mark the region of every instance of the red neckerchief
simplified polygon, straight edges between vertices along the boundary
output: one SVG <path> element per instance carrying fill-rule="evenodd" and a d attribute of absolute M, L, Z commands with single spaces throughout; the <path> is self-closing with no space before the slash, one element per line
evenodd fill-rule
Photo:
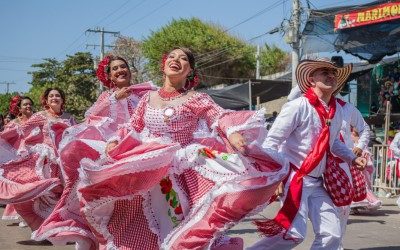
<path fill-rule="evenodd" d="M 329 152 L 329 144 L 330 134 L 329 127 L 336 111 L 336 100 L 332 96 L 328 104 L 329 108 L 328 113 L 323 105 L 312 89 L 309 89 L 304 95 L 317 112 L 321 121 L 322 129 L 315 145 L 313 149 L 304 160 L 302 165 L 296 172 L 290 184 L 287 196 L 282 207 L 279 211 L 277 215 L 273 220 L 257 221 L 255 223 L 260 231 L 267 236 L 271 236 L 276 235 L 282 231 L 287 232 L 291 225 L 299 209 L 301 200 L 303 183 L 303 177 L 310 173 L 319 164 L 326 153 Z"/>

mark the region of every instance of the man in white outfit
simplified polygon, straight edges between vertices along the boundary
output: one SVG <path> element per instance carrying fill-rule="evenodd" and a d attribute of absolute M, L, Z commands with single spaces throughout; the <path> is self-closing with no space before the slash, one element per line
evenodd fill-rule
<path fill-rule="evenodd" d="M 351 72 L 352 66 L 338 67 L 329 60 L 323 59 L 305 60 L 300 62 L 296 70 L 296 76 L 299 88 L 305 95 L 285 104 L 270 130 L 263 146 L 269 148 L 280 149 L 291 164 L 291 170 L 288 180 L 285 184 L 285 194 L 283 206 L 274 220 L 268 220 L 264 222 L 256 222 L 260 231 L 267 236 L 248 249 L 292 249 L 305 239 L 308 217 L 311 221 L 316 236 L 311 249 L 339 249 L 342 236 L 338 212 L 329 195 L 323 185 L 322 177 L 325 171 L 327 160 L 332 159 L 331 152 L 349 164 L 354 164 L 363 169 L 366 163 L 365 159 L 356 156 L 337 138 L 342 125 L 343 115 L 343 110 L 334 97 L 346 81 Z"/>
<path fill-rule="evenodd" d="M 397 173 L 396 167 L 397 169 L 400 159 L 400 132 L 397 132 L 395 136 L 390 145 L 390 148 L 393 152 L 394 156 L 396 160 L 396 163 L 392 173 L 394 172 L 395 173 L 394 176 L 396 176 L 396 171 Z M 397 201 L 397 205 L 399 206 L 400 209 L 400 196 Z"/>

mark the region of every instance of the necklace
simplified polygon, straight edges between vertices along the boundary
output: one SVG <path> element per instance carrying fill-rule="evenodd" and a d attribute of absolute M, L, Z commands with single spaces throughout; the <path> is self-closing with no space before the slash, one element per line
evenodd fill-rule
<path fill-rule="evenodd" d="M 158 90 L 158 94 L 162 101 L 168 101 L 176 99 L 180 97 L 186 93 L 187 92 L 186 89 L 182 88 L 177 90 L 174 90 L 170 92 L 166 91 L 164 87 Z"/>
<path fill-rule="evenodd" d="M 58 118 L 64 113 L 62 111 L 58 112 L 57 113 L 52 110 L 53 109 L 48 109 L 47 111 L 49 115 L 50 113 L 50 116 L 57 118 Z"/>

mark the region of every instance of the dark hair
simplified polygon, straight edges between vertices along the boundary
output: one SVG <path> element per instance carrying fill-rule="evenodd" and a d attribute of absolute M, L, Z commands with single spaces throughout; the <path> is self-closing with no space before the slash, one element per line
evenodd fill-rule
<path fill-rule="evenodd" d="M 111 70 L 110 66 L 112 61 L 120 60 L 124 62 L 126 65 L 129 71 L 130 71 L 130 68 L 128 62 L 123 58 L 119 56 L 113 55 L 108 55 L 109 59 L 109 62 L 106 68 L 107 75 L 110 74 Z"/>
<path fill-rule="evenodd" d="M 63 101 L 64 106 L 65 105 L 66 99 L 64 91 L 56 87 L 51 87 L 46 89 L 40 99 L 42 107 L 46 108 L 48 106 L 47 103 L 48 96 L 51 91 L 54 90 L 58 91 Z M 62 108 L 63 110 L 63 107 Z"/>
<path fill-rule="evenodd" d="M 3 119 L 6 119 L 8 116 L 10 120 L 12 120 L 16 118 L 16 116 L 9 112 L 8 114 L 7 112 L 6 116 L 5 114 Z"/>
<path fill-rule="evenodd" d="M 18 107 L 21 108 L 22 101 L 26 99 L 31 100 L 29 101 L 33 104 L 31 105 L 34 105 L 34 103 L 32 99 L 30 97 L 26 96 L 21 96 L 17 104 Z"/>

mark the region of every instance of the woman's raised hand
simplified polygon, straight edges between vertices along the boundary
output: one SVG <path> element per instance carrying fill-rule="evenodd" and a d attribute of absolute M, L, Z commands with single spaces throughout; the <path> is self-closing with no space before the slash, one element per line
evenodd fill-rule
<path fill-rule="evenodd" d="M 131 91 L 130 90 L 128 87 L 122 87 L 122 88 L 116 91 L 115 98 L 118 100 L 126 98 L 129 96 Z"/>

